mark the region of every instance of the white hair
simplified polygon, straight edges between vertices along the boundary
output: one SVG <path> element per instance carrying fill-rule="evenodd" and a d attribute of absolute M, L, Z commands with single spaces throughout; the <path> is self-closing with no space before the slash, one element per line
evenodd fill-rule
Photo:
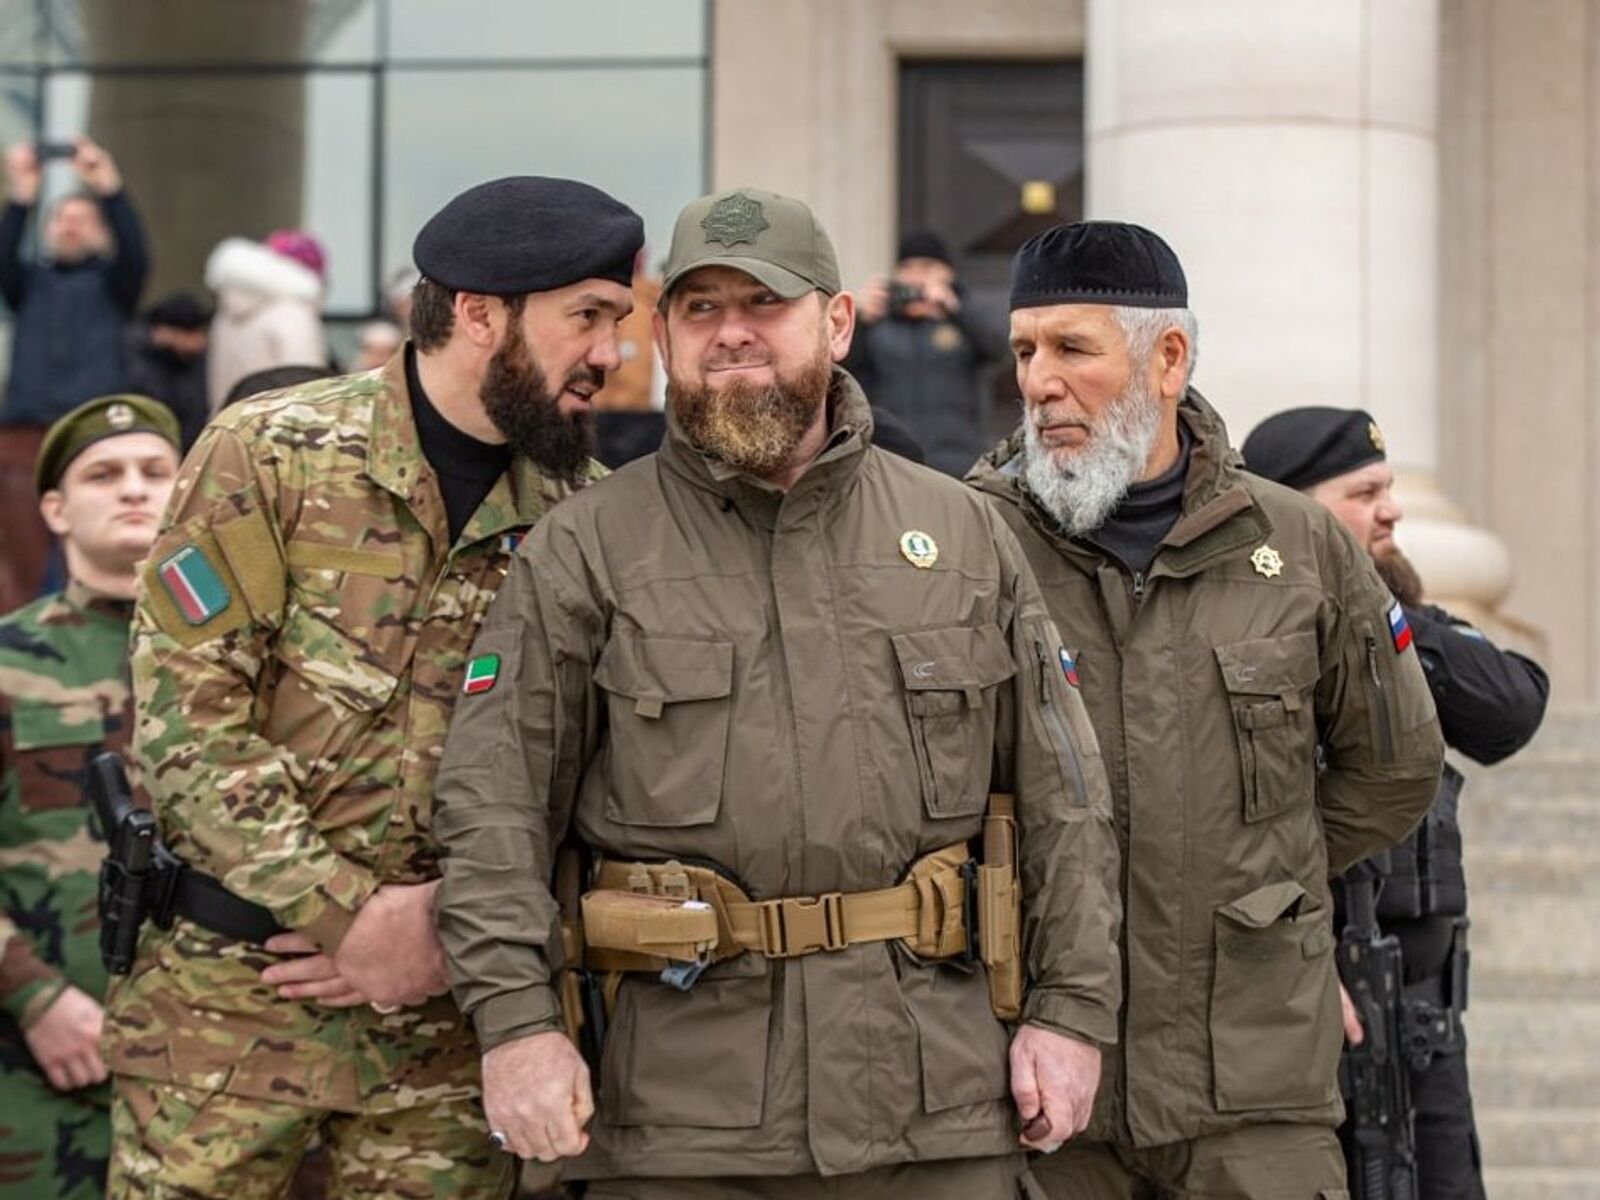
<path fill-rule="evenodd" d="M 1112 314 L 1126 336 L 1131 363 L 1136 367 L 1148 361 L 1161 335 L 1171 328 L 1177 328 L 1185 335 L 1188 345 L 1187 369 L 1183 386 L 1188 387 L 1198 356 L 1198 325 L 1193 312 L 1187 308 L 1150 308 L 1127 306 L 1112 306 Z"/>

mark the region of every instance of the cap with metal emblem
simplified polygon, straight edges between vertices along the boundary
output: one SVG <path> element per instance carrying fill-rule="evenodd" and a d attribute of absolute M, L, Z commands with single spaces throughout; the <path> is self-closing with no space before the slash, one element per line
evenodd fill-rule
<path fill-rule="evenodd" d="M 831 241 L 811 210 L 799 200 L 752 188 L 741 188 L 697 199 L 685 207 L 677 218 L 663 281 L 662 303 L 685 274 L 701 267 L 724 266 L 745 272 L 781 296 L 793 299 L 815 290 L 834 295 L 842 288 L 837 260 Z"/>
<path fill-rule="evenodd" d="M 158 400 L 136 394 L 114 394 L 93 399 L 68 412 L 51 426 L 43 439 L 35 464 L 36 491 L 41 495 L 55 487 L 71 461 L 93 444 L 107 438 L 139 432 L 155 433 L 177 447 L 181 445 L 179 424 L 171 409 Z"/>

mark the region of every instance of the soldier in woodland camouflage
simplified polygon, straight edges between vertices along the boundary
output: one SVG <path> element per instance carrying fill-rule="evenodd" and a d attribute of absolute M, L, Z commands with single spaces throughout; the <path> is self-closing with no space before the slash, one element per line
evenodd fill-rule
<path fill-rule="evenodd" d="M 70 1200 L 102 1194 L 109 1139 L 107 1071 L 97 1048 L 106 978 L 99 957 L 95 875 L 105 847 L 84 792 L 86 763 L 103 748 L 122 749 L 130 732 L 132 707 L 127 678 L 127 639 L 138 561 L 147 554 L 177 471 L 179 427 L 169 410 L 147 398 L 112 396 L 88 402 L 57 422 L 45 437 L 36 474 L 45 522 L 64 541 L 69 577 L 68 587 L 0 618 L 0 1198 Z"/>
<path fill-rule="evenodd" d="M 110 1195 L 249 1199 L 279 1195 L 313 1134 L 330 1147 L 333 1196 L 498 1197 L 510 1193 L 514 1160 L 491 1147 L 480 1109 L 477 1043 L 449 997 L 431 912 L 439 861 L 431 832 L 433 779 L 468 648 L 521 536 L 548 507 L 598 472 L 587 455 L 586 400 L 618 364 L 616 323 L 632 307 L 626 281 L 643 232 L 635 213 L 599 191 L 569 181 L 523 178 L 482 185 L 456 198 L 419 234 L 412 342 L 383 369 L 267 394 L 224 411 L 202 437 L 184 468 L 145 579 L 134 623 L 135 747 L 166 842 L 181 860 L 271 913 L 285 931 L 259 947 L 212 933 L 181 915 L 170 931 L 147 929 L 133 972 L 111 1001 L 106 1051 L 117 1081 Z"/>

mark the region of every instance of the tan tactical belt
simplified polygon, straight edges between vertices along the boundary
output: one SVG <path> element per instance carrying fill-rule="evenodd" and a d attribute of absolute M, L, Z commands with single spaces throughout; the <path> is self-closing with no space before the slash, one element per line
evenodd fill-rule
<path fill-rule="evenodd" d="M 952 844 L 918 859 L 897 886 L 860 892 L 752 900 L 741 886 L 712 867 L 674 861 L 654 863 L 601 860 L 593 867 L 588 890 L 578 897 L 574 866 L 557 870 L 566 965 L 562 1003 L 571 1031 L 581 1026 L 577 973 L 603 978 L 608 1009 L 623 972 L 650 972 L 678 988 L 691 988 L 704 967 L 750 952 L 772 959 L 789 959 L 868 943 L 898 941 L 920 959 L 982 961 L 988 970 L 992 1007 L 1001 1019 L 1016 1020 L 1021 1002 L 1020 895 L 1016 873 L 1016 835 L 1013 797 L 992 793 L 982 835 L 982 864 L 975 860 L 967 842 Z"/>
<path fill-rule="evenodd" d="M 917 860 L 902 885 L 878 890 L 752 901 L 740 887 L 712 868 L 680 863 L 624 863 L 604 859 L 594 872 L 592 889 L 582 897 L 583 964 L 593 971 L 660 971 L 674 963 L 714 963 L 751 951 L 773 959 L 794 958 L 870 942 L 901 940 L 917 955 L 938 960 L 965 953 L 968 946 L 970 853 L 966 844 L 958 842 Z"/>

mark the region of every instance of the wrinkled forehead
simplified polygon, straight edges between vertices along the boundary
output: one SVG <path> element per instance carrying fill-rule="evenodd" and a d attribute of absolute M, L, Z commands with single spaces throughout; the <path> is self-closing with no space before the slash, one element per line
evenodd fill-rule
<path fill-rule="evenodd" d="M 1110 305 L 1069 303 L 1065 304 L 1026 307 L 1013 310 L 1010 315 L 1010 335 L 1013 342 L 1038 342 L 1066 337 L 1090 338 L 1115 341 L 1124 337 Z"/>

